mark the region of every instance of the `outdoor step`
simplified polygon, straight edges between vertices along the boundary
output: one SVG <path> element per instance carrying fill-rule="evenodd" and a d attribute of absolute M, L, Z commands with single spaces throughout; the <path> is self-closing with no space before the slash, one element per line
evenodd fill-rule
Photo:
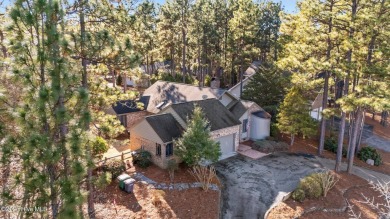
<path fill-rule="evenodd" d="M 240 152 L 244 152 L 252 149 L 250 146 L 246 145 L 240 144 L 238 148 L 239 153 Z"/>
<path fill-rule="evenodd" d="M 250 158 L 253 159 L 258 159 L 262 157 L 269 155 L 265 153 L 262 153 L 258 151 L 251 149 L 250 150 L 242 151 L 244 152 L 239 151 L 238 153 L 240 153 L 240 154 Z"/>

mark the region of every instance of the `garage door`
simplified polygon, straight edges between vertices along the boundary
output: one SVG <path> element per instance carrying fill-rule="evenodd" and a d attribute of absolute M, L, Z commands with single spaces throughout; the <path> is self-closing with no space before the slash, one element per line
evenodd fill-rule
<path fill-rule="evenodd" d="M 234 153 L 234 134 L 231 135 L 223 136 L 218 139 L 218 140 L 220 143 L 221 150 L 222 156 L 220 157 L 226 157 L 224 156 L 231 155 L 233 151 Z"/>

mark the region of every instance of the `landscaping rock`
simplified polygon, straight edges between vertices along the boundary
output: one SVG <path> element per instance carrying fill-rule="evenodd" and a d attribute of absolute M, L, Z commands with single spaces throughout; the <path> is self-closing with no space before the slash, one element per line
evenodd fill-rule
<path fill-rule="evenodd" d="M 374 164 L 374 160 L 370 159 L 367 159 L 366 163 L 373 166 Z"/>

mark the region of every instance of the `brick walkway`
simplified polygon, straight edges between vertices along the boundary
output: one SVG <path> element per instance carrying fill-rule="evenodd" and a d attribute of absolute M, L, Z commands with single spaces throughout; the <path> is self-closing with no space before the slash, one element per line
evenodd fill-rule
<path fill-rule="evenodd" d="M 269 154 L 258 152 L 260 151 L 254 150 L 250 147 L 250 146 L 242 144 L 240 144 L 237 152 L 242 155 L 248 157 L 252 159 L 258 159 L 262 157 L 266 156 Z"/>

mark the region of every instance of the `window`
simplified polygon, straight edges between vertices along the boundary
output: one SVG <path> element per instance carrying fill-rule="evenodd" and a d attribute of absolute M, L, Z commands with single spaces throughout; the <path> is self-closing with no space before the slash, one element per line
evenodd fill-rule
<path fill-rule="evenodd" d="M 156 143 L 156 156 L 161 156 L 161 144 Z"/>
<path fill-rule="evenodd" d="M 172 156 L 173 154 L 173 143 L 170 143 L 166 145 L 166 157 Z"/>
<path fill-rule="evenodd" d="M 249 119 L 244 119 L 242 124 L 243 126 L 243 131 L 241 132 L 246 133 L 247 132 L 248 120 Z"/>

